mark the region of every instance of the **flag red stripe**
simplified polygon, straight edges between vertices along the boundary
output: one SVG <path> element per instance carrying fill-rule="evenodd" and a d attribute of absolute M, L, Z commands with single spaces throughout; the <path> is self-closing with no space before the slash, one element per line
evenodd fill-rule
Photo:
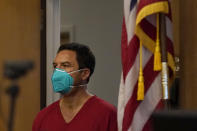
<path fill-rule="evenodd" d="M 173 57 L 174 55 L 174 50 L 172 41 L 167 37 L 166 38 L 167 50 Z"/>
<path fill-rule="evenodd" d="M 127 131 L 129 127 L 132 122 L 134 114 L 137 108 L 140 103 L 140 102 L 136 100 L 137 98 L 137 91 L 138 81 L 135 85 L 133 93 L 131 97 L 127 103 L 125 108 L 123 120 L 123 131 Z M 153 71 L 153 62 L 154 56 L 152 56 L 145 67 L 143 73 L 144 71 L 144 78 L 145 82 L 144 80 L 145 94 L 147 90 L 148 90 L 152 83 L 155 79 L 157 76 L 159 72 L 157 72 Z"/>
<path fill-rule="evenodd" d="M 131 39 L 128 46 L 127 41 L 127 34 L 126 29 L 125 20 L 123 20 L 122 35 L 122 42 L 121 46 L 122 52 L 121 51 L 122 59 L 123 74 L 123 78 L 125 82 L 125 79 L 128 73 L 134 62 L 136 58 L 137 53 L 138 53 L 139 46 L 138 42 L 139 44 L 139 41 L 136 35 L 133 36 L 132 41 Z"/>
<path fill-rule="evenodd" d="M 145 19 L 143 19 L 140 24 L 140 25 L 143 30 L 149 37 L 155 41 L 156 41 L 156 27 L 154 26 Z M 174 55 L 174 50 L 172 42 L 168 37 L 166 37 L 167 51 L 173 55 Z"/>
<path fill-rule="evenodd" d="M 171 22 L 172 20 L 172 15 L 171 4 L 168 0 L 169 12 L 169 13 L 165 15 L 170 19 Z"/>

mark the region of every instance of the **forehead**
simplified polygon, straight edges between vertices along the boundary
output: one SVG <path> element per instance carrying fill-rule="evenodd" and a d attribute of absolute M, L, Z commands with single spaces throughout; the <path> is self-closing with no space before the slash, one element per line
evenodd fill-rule
<path fill-rule="evenodd" d="M 59 52 L 56 56 L 54 62 L 58 62 L 56 63 L 60 62 L 67 61 L 73 62 L 77 62 L 76 57 L 76 52 L 71 50 L 63 50 Z"/>

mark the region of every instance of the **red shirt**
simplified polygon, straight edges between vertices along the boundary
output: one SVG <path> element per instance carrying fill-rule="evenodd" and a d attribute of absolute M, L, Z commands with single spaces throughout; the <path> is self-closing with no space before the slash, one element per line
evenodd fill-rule
<path fill-rule="evenodd" d="M 95 96 L 93 96 L 87 101 L 73 119 L 68 123 L 66 123 L 62 115 L 60 110 L 59 101 L 57 101 L 52 104 L 39 112 L 33 124 L 32 131 L 117 131 L 117 116 L 115 107 L 101 99 Z"/>

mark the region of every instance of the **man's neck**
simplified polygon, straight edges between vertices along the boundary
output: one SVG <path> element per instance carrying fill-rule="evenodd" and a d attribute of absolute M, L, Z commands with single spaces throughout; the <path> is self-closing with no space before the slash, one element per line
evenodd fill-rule
<path fill-rule="evenodd" d="M 73 119 L 83 106 L 86 102 L 92 95 L 87 92 L 86 89 L 87 88 L 80 89 L 82 88 L 78 88 L 77 90 L 77 86 L 76 88 L 71 91 L 73 92 L 70 92 L 70 94 L 65 95 L 61 98 L 60 103 L 60 109 L 63 117 L 66 122 L 68 123 Z"/>
<path fill-rule="evenodd" d="M 64 106 L 62 107 L 66 108 L 70 110 L 74 110 L 77 109 L 77 108 L 82 106 L 92 95 L 89 93 L 84 89 L 81 89 L 77 90 L 73 92 L 69 93 L 71 94 L 65 95 L 63 96 L 60 101 L 61 106 Z"/>

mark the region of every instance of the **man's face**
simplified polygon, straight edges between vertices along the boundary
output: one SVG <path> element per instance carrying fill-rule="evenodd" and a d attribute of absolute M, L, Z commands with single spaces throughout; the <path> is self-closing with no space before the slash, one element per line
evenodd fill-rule
<path fill-rule="evenodd" d="M 77 58 L 76 52 L 69 50 L 62 50 L 64 51 L 60 51 L 56 56 L 53 63 L 53 67 L 55 68 L 59 68 L 64 70 L 68 73 L 79 69 L 79 66 L 76 58 Z M 74 85 L 80 83 L 81 79 L 80 72 L 81 71 L 69 74 L 74 78 Z"/>

